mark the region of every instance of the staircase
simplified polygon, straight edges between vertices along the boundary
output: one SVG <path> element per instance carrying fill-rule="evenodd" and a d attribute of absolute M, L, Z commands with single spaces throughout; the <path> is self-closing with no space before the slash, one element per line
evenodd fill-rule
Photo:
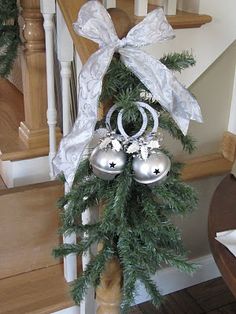
<path fill-rule="evenodd" d="M 8 81 L 0 80 L 0 126 L 1 174 L 9 188 L 0 190 L 0 219 L 1 223 L 0 234 L 0 249 L 1 253 L 0 264 L 0 314 L 48 314 L 72 307 L 73 303 L 68 292 L 68 286 L 64 281 L 61 261 L 56 261 L 51 255 L 51 250 L 62 240 L 57 237 L 58 221 L 58 212 L 55 205 L 58 198 L 62 196 L 64 192 L 63 186 L 59 182 L 54 181 L 30 185 L 25 184 L 47 181 L 49 180 L 49 169 L 47 165 L 48 160 L 47 156 L 49 149 L 45 143 L 31 147 L 19 138 L 18 128 L 21 122 L 25 120 L 29 113 L 24 106 L 23 95 Z M 189 13 L 178 11 L 177 15 L 168 17 L 169 21 L 176 30 L 176 40 L 159 45 L 154 45 L 147 50 L 157 58 L 170 51 L 180 51 L 191 48 L 197 59 L 197 66 L 184 72 L 180 79 L 185 85 L 190 86 L 230 45 L 236 39 L 236 22 L 234 15 L 236 4 L 234 0 L 215 4 L 215 0 L 200 0 L 199 5 L 199 12 L 193 12 Z M 235 156 L 236 138 L 227 132 L 223 138 L 221 151 L 205 156 L 201 156 L 187 162 L 183 175 L 183 180 L 191 180 L 224 173 L 230 170 Z M 58 0 L 57 5 L 64 21 L 64 26 L 71 36 L 68 40 L 77 51 L 77 63 L 83 64 L 97 48 L 95 44 L 76 35 L 72 28 L 72 24 L 75 20 L 79 9 L 86 0 Z M 134 1 L 117 0 L 117 7 L 122 9 L 128 13 L 134 25 L 143 18 L 134 16 Z M 28 19 L 38 10 L 27 7 Z M 10 166 L 11 177 L 5 173 Z M 148 10 L 152 10 L 156 5 L 151 4 Z M 78 308 L 74 308 L 72 313 L 78 313 Z M 42 176 L 41 169 L 48 174 Z M 56 138 L 60 137 L 58 128 Z M 24 187 L 12 187 L 24 184 Z M 63 58 L 63 62 L 70 61 Z M 24 6 L 27 1 L 22 1 Z"/>
<path fill-rule="evenodd" d="M 0 266 L 0 313 L 5 314 L 24 314 L 28 313 L 35 314 L 48 314 L 66 308 L 71 307 L 73 303 L 70 297 L 68 287 L 63 278 L 63 268 L 60 260 L 55 260 L 51 253 L 52 248 L 59 244 L 59 238 L 57 234 L 58 226 L 58 211 L 55 205 L 57 199 L 63 195 L 63 185 L 56 181 L 15 188 L 0 190 L 0 202 L 1 206 L 0 215 L 1 226 L 0 231 L 0 249 L 1 253 Z"/>

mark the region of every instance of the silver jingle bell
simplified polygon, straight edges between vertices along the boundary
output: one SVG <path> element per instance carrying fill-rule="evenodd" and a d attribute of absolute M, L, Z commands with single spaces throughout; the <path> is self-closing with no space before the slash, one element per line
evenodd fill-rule
<path fill-rule="evenodd" d="M 137 156 L 133 158 L 132 167 L 133 167 L 134 175 L 134 180 L 140 183 L 150 185 L 154 185 L 162 183 L 167 177 L 169 173 L 171 165 L 171 163 L 169 157 L 163 153 L 159 151 L 158 152 L 154 152 L 146 159 L 148 160 L 144 160 Z"/>
<path fill-rule="evenodd" d="M 92 152 L 90 158 L 90 163 L 93 169 L 93 173 L 98 177 L 104 180 L 112 180 L 119 174 L 123 172 L 126 162 L 127 158 L 126 154 L 123 150 L 117 151 L 113 150 L 109 148 L 105 150 L 104 149 L 100 149 L 98 145 Z"/>

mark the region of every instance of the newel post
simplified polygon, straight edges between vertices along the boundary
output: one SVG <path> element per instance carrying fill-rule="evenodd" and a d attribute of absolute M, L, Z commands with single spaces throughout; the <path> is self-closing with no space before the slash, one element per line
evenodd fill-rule
<path fill-rule="evenodd" d="M 43 24 L 43 18 L 40 11 L 40 0 L 21 0 L 22 14 L 24 21 L 23 36 L 25 41 L 22 62 L 23 89 L 24 97 L 24 101 L 25 121 L 22 121 L 19 128 L 19 133 L 20 137 L 27 146 L 29 148 L 48 147 L 48 130 L 46 114 L 47 108 L 47 97 L 46 74 L 45 42 Z"/>
<path fill-rule="evenodd" d="M 116 259 L 114 259 L 108 262 L 106 266 L 106 270 L 103 275 L 101 279 L 101 283 L 96 291 L 96 299 L 98 306 L 96 314 L 119 314 L 120 312 L 121 293 L 121 289 L 122 273 L 119 261 Z"/>

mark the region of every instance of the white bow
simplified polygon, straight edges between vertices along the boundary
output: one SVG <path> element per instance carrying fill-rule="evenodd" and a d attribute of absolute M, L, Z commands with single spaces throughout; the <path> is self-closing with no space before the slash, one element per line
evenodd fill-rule
<path fill-rule="evenodd" d="M 71 132 L 63 138 L 60 144 L 58 152 L 53 162 L 55 175 L 63 172 L 66 180 L 71 187 L 75 173 L 80 161 L 83 152 L 85 148 L 91 140 L 97 119 L 97 109 L 102 88 L 102 80 L 109 67 L 114 53 L 119 52 L 122 62 L 135 74 L 151 93 L 154 99 L 160 103 L 171 115 L 184 134 L 187 134 L 190 119 L 202 122 L 201 111 L 197 102 L 193 96 L 184 88 L 167 68 L 162 63 L 145 52 L 137 48 L 143 46 L 174 38 L 174 33 L 172 28 L 167 21 L 162 9 L 157 9 L 148 14 L 143 20 L 129 31 L 126 37 L 120 40 L 117 35 L 112 21 L 110 16 L 106 10 L 99 1 L 93 0 L 88 2 L 82 6 L 79 12 L 77 22 L 73 24 L 75 31 L 80 35 L 99 43 L 99 50 L 92 54 L 82 69 L 79 78 L 78 116 Z"/>

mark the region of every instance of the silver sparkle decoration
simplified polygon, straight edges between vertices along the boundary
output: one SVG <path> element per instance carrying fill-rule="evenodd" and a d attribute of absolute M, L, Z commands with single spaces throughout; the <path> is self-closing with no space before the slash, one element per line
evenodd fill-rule
<path fill-rule="evenodd" d="M 93 169 L 93 173 L 98 177 L 104 180 L 112 180 L 118 175 L 123 172 L 126 162 L 127 159 L 126 155 L 122 149 L 118 152 L 109 148 L 105 150 L 106 149 L 101 149 L 97 146 L 93 151 L 90 157 L 90 163 Z"/>
<path fill-rule="evenodd" d="M 150 185 L 154 185 L 162 183 L 167 177 L 169 173 L 171 165 L 171 163 L 169 157 L 163 153 L 159 151 L 158 152 L 154 152 L 146 159 L 148 160 L 144 160 L 137 156 L 133 158 L 132 166 L 133 168 L 135 181 L 139 182 L 140 183 Z"/>

